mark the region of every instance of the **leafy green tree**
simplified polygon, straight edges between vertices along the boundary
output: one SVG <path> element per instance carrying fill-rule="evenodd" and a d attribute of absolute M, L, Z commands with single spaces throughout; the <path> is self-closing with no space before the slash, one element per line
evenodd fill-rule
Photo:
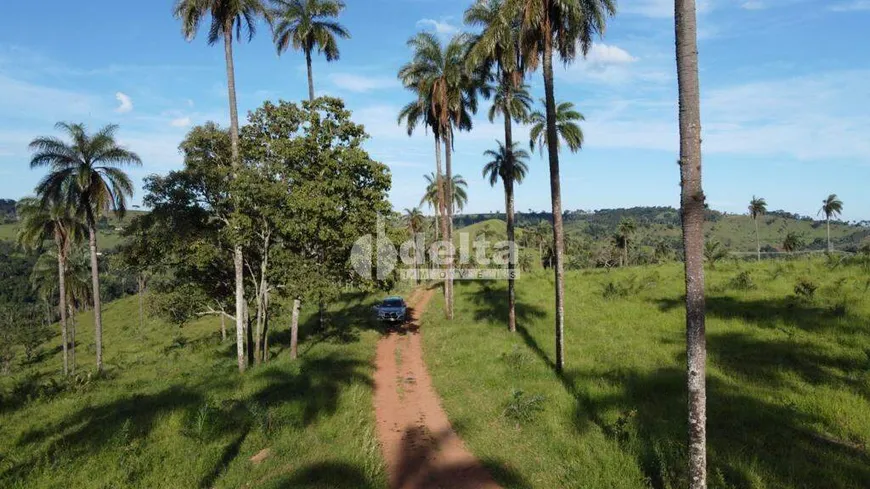
<path fill-rule="evenodd" d="M 572 102 L 561 102 L 556 105 L 557 152 L 561 150 L 562 141 L 566 144 L 572 153 L 581 150 L 584 139 L 583 133 L 578 123 L 585 120 L 584 116 L 576 110 Z M 533 111 L 529 118 L 531 123 L 530 136 L 530 149 L 534 152 L 536 145 L 541 154 L 548 147 L 548 143 L 546 127 L 547 123 L 545 112 Z"/>
<path fill-rule="evenodd" d="M 754 222 L 757 245 L 757 258 L 760 262 L 761 256 L 761 250 L 758 226 L 758 218 L 767 212 L 767 203 L 765 199 L 753 196 L 753 197 L 749 204 L 748 208 L 750 215 Z"/>
<path fill-rule="evenodd" d="M 705 197 L 702 184 L 700 93 L 698 66 L 697 27 L 695 0 L 675 0 L 675 37 L 679 116 L 680 154 L 679 163 L 681 179 L 681 210 L 683 234 L 686 295 L 686 326 L 688 417 L 688 465 L 689 489 L 707 489 L 706 445 L 706 347 L 705 324 L 705 294 L 703 257 L 704 243 Z"/>
<path fill-rule="evenodd" d="M 843 207 L 843 202 L 838 198 L 836 194 L 832 194 L 823 200 L 823 204 L 818 214 L 824 214 L 826 219 L 827 250 L 830 252 L 833 251 L 833 247 L 830 236 L 830 223 L 831 217 L 835 217 L 841 214 Z"/>
<path fill-rule="evenodd" d="M 284 52 L 292 45 L 293 49 L 304 51 L 308 76 L 309 100 L 313 103 L 315 96 L 312 65 L 312 52 L 315 48 L 324 55 L 329 62 L 339 59 L 340 55 L 337 38 L 350 39 L 350 32 L 335 20 L 345 8 L 345 4 L 339 0 L 273 0 L 276 6 L 271 13 L 275 20 L 274 39 L 279 55 Z"/>
<path fill-rule="evenodd" d="M 236 92 L 232 43 L 234 34 L 238 39 L 244 29 L 247 33 L 247 37 L 250 41 L 255 34 L 257 19 L 262 16 L 271 22 L 269 11 L 262 0 L 178 0 L 174 9 L 174 16 L 182 22 L 182 33 L 189 42 L 195 37 L 201 23 L 206 16 L 211 16 L 211 21 L 207 40 L 210 46 L 223 39 L 227 79 L 230 119 L 231 162 L 236 169 L 240 166 L 239 133 L 239 125 Z M 245 309 L 244 296 L 244 264 L 241 246 L 236 244 L 233 251 L 233 260 L 235 276 L 235 291 L 238 367 L 240 372 L 244 372 L 246 365 L 243 347 L 244 324 L 242 323 Z"/>
<path fill-rule="evenodd" d="M 477 94 L 485 79 L 480 72 L 472 72 L 466 69 L 466 55 L 470 45 L 468 35 L 459 34 L 444 46 L 435 34 L 419 33 L 407 43 L 413 52 L 413 59 L 399 70 L 399 77 L 404 86 L 417 94 L 417 101 L 406 106 L 400 114 L 400 121 L 407 120 L 412 131 L 410 120 L 421 122 L 425 119 L 429 127 L 437 127 L 437 136 L 444 141 L 445 163 L 445 182 L 452 182 L 452 156 L 454 131 L 470 130 L 472 126 L 471 114 L 477 111 Z M 448 275 L 445 283 L 446 313 L 449 319 L 453 319 L 453 299 L 452 258 L 448 258 L 446 266 Z M 444 193 L 446 229 L 443 234 L 448 242 L 452 240 L 452 218 L 453 212 L 451 186 L 447 185 Z"/>
<path fill-rule="evenodd" d="M 578 52 L 585 55 L 590 48 L 594 37 L 604 32 L 607 19 L 615 13 L 616 8 L 614 0 L 586 0 L 582 1 L 544 0 L 505 0 L 501 14 L 506 18 L 518 21 L 524 65 L 533 70 L 542 64 L 545 96 L 547 141 L 557 141 L 558 135 L 554 86 L 553 64 L 554 54 L 565 63 L 573 62 Z M 555 260 L 555 290 L 556 368 L 561 372 L 564 367 L 564 266 L 563 262 L 564 244 L 558 146 L 550 143 L 548 150 L 552 207 Z"/>
<path fill-rule="evenodd" d="M 36 187 L 37 196 L 47 205 L 53 202 L 72 207 L 87 225 L 91 265 L 95 325 L 96 367 L 98 372 L 103 370 L 102 351 L 102 324 L 97 239 L 97 221 L 112 211 L 121 218 L 126 210 L 127 198 L 133 195 L 133 184 L 120 166 L 141 165 L 139 156 L 117 144 L 115 137 L 117 126 L 111 124 L 92 134 L 88 134 L 84 124 L 61 123 L 55 126 L 69 138 L 69 142 L 49 136 L 35 138 L 29 145 L 33 154 L 30 164 L 31 168 L 48 167 L 50 172 Z"/>

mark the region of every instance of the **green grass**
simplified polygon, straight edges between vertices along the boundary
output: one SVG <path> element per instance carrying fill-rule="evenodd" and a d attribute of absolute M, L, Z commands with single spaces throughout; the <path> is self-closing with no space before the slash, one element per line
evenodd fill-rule
<path fill-rule="evenodd" d="M 553 279 L 549 271 L 524 275 L 518 282 L 518 334 L 507 333 L 504 283 L 458 283 L 455 322 L 444 321 L 442 301 L 435 301 L 425 317 L 424 342 L 426 361 L 449 416 L 468 446 L 507 487 L 611 488 L 686 487 L 686 431 L 685 349 L 682 268 L 676 265 L 568 273 L 566 284 L 566 371 L 561 375 L 554 372 Z M 824 259 L 754 263 L 729 261 L 708 272 L 708 448 L 710 488 L 870 488 L 870 311 L 868 269 L 855 266 L 829 266 Z M 794 298 L 794 285 L 803 276 L 819 286 L 813 299 Z M 540 412 L 532 405 L 535 396 L 544 398 Z M 751 284 L 734 278 L 747 271 Z"/>
<path fill-rule="evenodd" d="M 370 296 L 348 296 L 334 306 L 329 332 L 316 334 L 314 311 L 305 311 L 299 361 L 289 360 L 287 315 L 273 318 L 272 361 L 241 376 L 236 371 L 233 340 L 220 341 L 219 320 L 209 317 L 179 329 L 152 318 L 139 330 L 136 298 L 128 298 L 109 304 L 104 310 L 106 378 L 89 379 L 83 374 L 77 382 L 61 383 L 57 374 L 60 367 L 59 340 L 51 340 L 35 364 L 19 366 L 13 376 L 0 379 L 0 488 L 198 488 L 279 488 L 385 487 L 385 476 L 375 430 L 372 402 L 373 357 L 379 333 L 370 327 Z M 79 323 L 79 373 L 93 369 L 92 317 L 85 313 Z M 266 448 L 271 454 L 259 465 L 249 459 Z"/>

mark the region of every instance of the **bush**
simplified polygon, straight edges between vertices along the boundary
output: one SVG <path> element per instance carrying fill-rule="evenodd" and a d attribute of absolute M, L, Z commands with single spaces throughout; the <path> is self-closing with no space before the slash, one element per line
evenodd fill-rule
<path fill-rule="evenodd" d="M 545 397 L 541 395 L 529 395 L 519 389 L 514 389 L 507 403 L 503 413 L 505 417 L 512 419 L 518 422 L 527 422 L 532 420 L 539 412 L 543 411 L 544 407 Z"/>
<path fill-rule="evenodd" d="M 755 288 L 756 286 L 751 277 L 749 271 L 744 271 L 733 277 L 728 283 L 728 287 L 739 290 L 750 290 Z"/>
<path fill-rule="evenodd" d="M 795 294 L 800 298 L 806 300 L 812 300 L 818 287 L 814 282 L 807 278 L 800 278 L 795 285 L 794 290 Z"/>
<path fill-rule="evenodd" d="M 521 370 L 529 361 L 529 357 L 527 353 L 517 345 L 514 345 L 513 349 L 500 355 L 501 360 L 510 368 L 514 370 Z"/>

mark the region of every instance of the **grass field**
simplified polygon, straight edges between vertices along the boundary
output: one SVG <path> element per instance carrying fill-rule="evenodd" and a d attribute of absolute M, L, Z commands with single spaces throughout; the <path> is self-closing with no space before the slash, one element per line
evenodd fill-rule
<path fill-rule="evenodd" d="M 287 317 L 273 319 L 272 361 L 241 376 L 237 373 L 232 339 L 221 343 L 218 319 L 207 318 L 180 329 L 152 319 L 139 331 L 136 298 L 125 299 L 109 304 L 104 310 L 106 378 L 60 384 L 55 380 L 60 367 L 59 340 L 53 340 L 34 364 L 19 367 L 13 376 L 0 379 L 0 487 L 9 488 L 279 488 L 384 487 L 385 476 L 374 428 L 372 405 L 373 349 L 379 333 L 370 328 L 370 297 L 350 296 L 334 306 L 333 325 L 327 333 L 315 333 L 314 315 L 307 313 L 298 362 L 288 360 Z M 93 370 L 92 317 L 84 314 L 79 325 L 79 372 Z M 260 464 L 250 461 L 257 454 L 269 454 Z"/>
<path fill-rule="evenodd" d="M 98 244 L 101 249 L 111 249 L 116 247 L 122 240 L 120 233 L 114 230 L 108 231 L 98 231 Z M 9 223 L 5 224 L 0 224 L 0 240 L 9 241 L 15 241 L 17 234 L 19 225 L 16 223 Z M 127 212 L 123 220 L 119 220 L 114 217 L 109 217 L 109 222 L 112 227 L 119 226 L 123 226 L 127 224 L 134 218 L 145 213 L 145 211 L 132 210 Z"/>
<path fill-rule="evenodd" d="M 503 284 L 482 282 L 457 284 L 456 321 L 445 322 L 440 301 L 426 315 L 424 338 L 426 361 L 449 416 L 470 449 L 481 459 L 500 461 L 489 465 L 493 473 L 512 488 L 686 488 L 685 457 L 686 422 L 683 288 L 681 266 L 676 265 L 568 273 L 566 289 L 566 373 L 553 372 L 554 347 L 551 273 L 544 272 L 523 276 L 518 282 L 518 334 L 507 333 Z M 709 480 L 711 488 L 870 488 L 870 300 L 870 272 L 865 268 L 804 259 L 780 262 L 727 262 L 708 272 L 708 424 Z M 795 284 L 802 278 L 818 286 L 811 299 L 795 297 Z"/>

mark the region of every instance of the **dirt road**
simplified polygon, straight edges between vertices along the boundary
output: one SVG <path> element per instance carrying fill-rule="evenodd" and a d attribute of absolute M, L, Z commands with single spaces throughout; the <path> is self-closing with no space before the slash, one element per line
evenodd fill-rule
<path fill-rule="evenodd" d="M 435 293 L 435 289 L 417 288 L 408 299 L 411 321 L 381 339 L 377 348 L 374 401 L 379 436 L 390 479 L 390 488 L 398 489 L 499 489 L 486 470 L 468 451 L 451 426 L 434 390 L 423 360 L 420 332 L 420 317 Z"/>

